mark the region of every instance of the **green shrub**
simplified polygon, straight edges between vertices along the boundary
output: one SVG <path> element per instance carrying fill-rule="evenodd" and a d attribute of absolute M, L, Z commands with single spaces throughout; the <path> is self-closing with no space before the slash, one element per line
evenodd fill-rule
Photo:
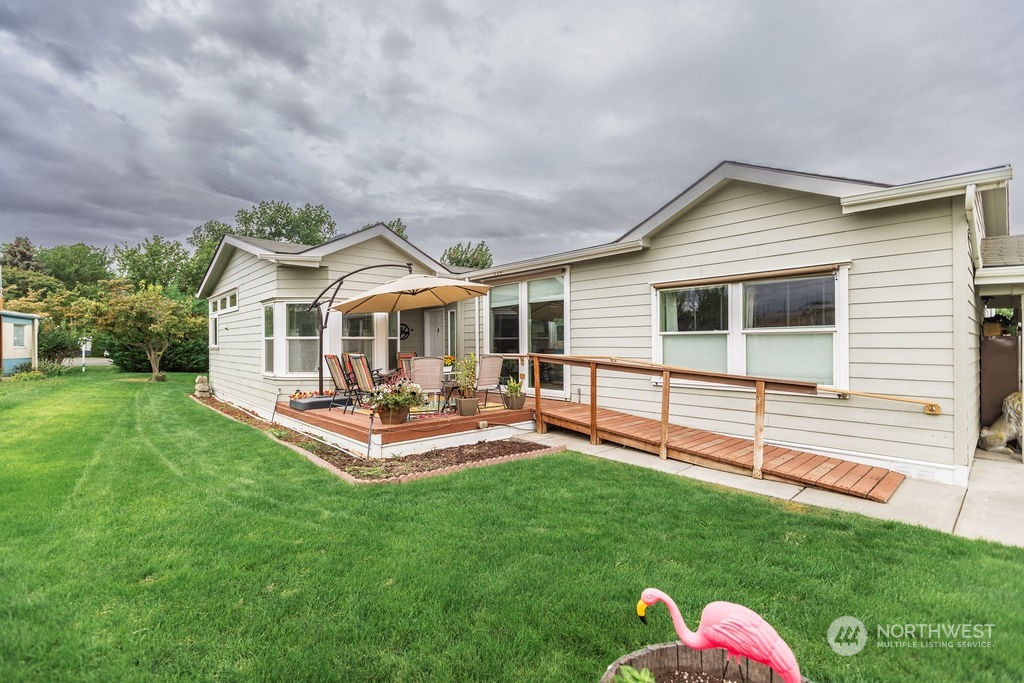
<path fill-rule="evenodd" d="M 55 377 L 63 375 L 69 372 L 72 368 L 63 364 L 60 360 L 40 359 L 36 370 L 47 377 Z"/>
<path fill-rule="evenodd" d="M 185 339 L 170 346 L 161 359 L 160 368 L 161 372 L 178 372 L 201 373 L 207 372 L 209 364 L 208 340 L 204 339 Z M 104 346 L 110 353 L 110 358 L 121 372 L 151 372 L 151 367 L 145 352 L 142 348 L 119 343 L 105 336 L 102 340 Z"/>
<path fill-rule="evenodd" d="M 52 326 L 44 323 L 39 331 L 38 340 L 38 352 L 40 359 L 58 362 L 62 359 L 76 355 L 80 350 L 79 336 L 70 330 L 62 326 Z"/>

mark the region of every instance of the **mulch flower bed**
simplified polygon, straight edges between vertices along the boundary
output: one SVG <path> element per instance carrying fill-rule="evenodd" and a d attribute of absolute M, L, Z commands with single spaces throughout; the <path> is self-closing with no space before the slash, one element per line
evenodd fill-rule
<path fill-rule="evenodd" d="M 564 451 L 563 447 L 548 448 L 543 445 L 518 439 L 506 439 L 435 449 L 421 453 L 388 458 L 372 458 L 360 457 L 288 428 L 272 423 L 230 404 L 211 398 L 200 398 L 193 395 L 193 399 L 236 420 L 252 426 L 301 453 L 315 463 L 333 471 L 347 481 L 366 483 L 402 482 L 456 471 L 467 468 Z"/>

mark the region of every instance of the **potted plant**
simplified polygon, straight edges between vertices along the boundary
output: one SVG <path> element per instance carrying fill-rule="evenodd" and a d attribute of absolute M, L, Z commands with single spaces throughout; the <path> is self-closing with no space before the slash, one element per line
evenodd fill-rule
<path fill-rule="evenodd" d="M 419 385 L 403 377 L 392 383 L 384 383 L 376 386 L 369 396 L 368 402 L 379 416 L 382 424 L 399 424 L 407 420 L 411 407 L 423 404 L 424 398 L 422 389 Z"/>
<path fill-rule="evenodd" d="M 478 403 L 476 397 L 477 371 L 477 359 L 474 353 L 455 361 L 454 372 L 458 396 L 456 402 L 460 415 L 474 415 L 478 410 Z"/>
<path fill-rule="evenodd" d="M 508 394 L 502 394 L 502 399 L 507 409 L 517 410 L 522 409 L 525 403 L 525 397 L 522 393 L 522 385 L 520 381 L 514 377 L 510 377 L 505 386 Z"/>

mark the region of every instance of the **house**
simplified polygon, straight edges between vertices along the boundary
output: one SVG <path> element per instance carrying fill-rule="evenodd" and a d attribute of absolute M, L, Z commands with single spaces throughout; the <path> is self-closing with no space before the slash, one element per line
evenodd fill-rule
<path fill-rule="evenodd" d="M 38 337 L 40 316 L 34 314 L 22 313 L 0 309 L 0 375 L 11 375 L 21 367 L 27 364 L 34 369 L 38 366 Z"/>
<path fill-rule="evenodd" d="M 897 470 L 909 476 L 965 485 L 980 430 L 982 324 L 986 306 L 1012 308 L 1018 321 L 1024 289 L 1024 244 L 1009 234 L 1007 185 L 1013 174 L 1010 166 L 896 186 L 724 162 L 612 243 L 467 273 L 471 279 L 492 284 L 483 323 L 486 350 L 505 353 L 540 352 L 639 359 L 714 372 L 812 381 L 823 387 L 818 396 L 769 395 L 764 436 L 770 443 Z M 749 390 L 692 382 L 672 387 L 671 422 L 749 439 L 753 397 Z M 660 416 L 660 379 L 614 373 L 602 378 L 600 406 L 650 417 Z M 588 370 L 551 365 L 541 378 L 544 395 L 588 402 Z M 920 405 L 853 395 L 853 391 L 938 402 L 942 415 L 927 415 Z M 1019 361 L 997 371 L 1019 389 Z M 995 389 L 997 405 L 1008 392 Z"/>
<path fill-rule="evenodd" d="M 324 353 L 340 354 L 343 350 L 365 353 L 373 367 L 395 368 L 395 355 L 400 348 L 430 355 L 446 354 L 446 316 L 443 309 L 342 316 L 337 312 L 328 313 L 321 351 L 317 310 L 308 309 L 319 293 L 335 294 L 332 284 L 343 278 L 335 295 L 338 302 L 411 272 L 451 276 L 445 267 L 381 224 L 314 246 L 310 246 L 228 235 L 221 240 L 196 296 L 209 301 L 210 383 L 216 396 L 268 418 L 273 414 L 277 403 L 297 390 L 319 390 L 322 373 L 319 361 Z M 327 373 L 325 390 L 334 388 Z"/>
<path fill-rule="evenodd" d="M 1024 307 L 1024 243 L 1009 234 L 1008 185 L 1013 170 L 1007 166 L 895 186 L 725 161 L 614 242 L 465 273 L 459 276 L 493 285 L 488 295 L 441 310 L 402 313 L 401 319 L 331 320 L 327 336 L 329 352 L 373 347 L 377 365 L 386 365 L 398 343 L 398 326 L 407 324 L 409 349 L 430 355 L 449 352 L 541 353 L 638 359 L 707 371 L 809 381 L 819 385 L 818 396 L 770 393 L 764 433 L 768 443 L 885 467 L 914 477 L 965 485 L 982 423 L 982 399 L 999 404 L 1006 388 L 982 380 L 983 365 L 1015 389 L 1020 388 L 1020 344 L 1011 345 L 1010 360 L 985 360 L 986 310 L 1012 308 L 1015 323 Z M 422 272 L 444 273 L 443 267 L 405 241 L 374 228 L 313 248 L 225 237 L 199 293 L 211 301 L 211 378 L 217 391 L 268 413 L 276 398 L 310 381 L 316 361 L 312 322 L 301 322 L 300 306 L 340 273 L 368 263 L 410 260 Z M 699 429 L 750 438 L 754 396 L 750 390 L 692 381 L 671 384 L 670 421 Z M 602 377 L 600 405 L 649 417 L 661 415 L 661 379 L 614 372 Z M 541 392 L 545 398 L 589 401 L 588 370 L 551 363 L 542 365 Z M 345 284 L 346 297 L 405 273 L 383 269 Z M 919 404 L 896 399 L 939 404 L 942 414 L 927 414 Z M 532 380 L 525 366 L 518 373 Z"/>

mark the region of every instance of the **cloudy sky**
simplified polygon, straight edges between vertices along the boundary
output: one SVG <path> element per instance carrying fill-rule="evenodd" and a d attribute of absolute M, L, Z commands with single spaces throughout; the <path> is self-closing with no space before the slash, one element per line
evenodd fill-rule
<path fill-rule="evenodd" d="M 156 234 L 183 242 L 195 227 L 212 218 L 231 223 L 236 211 L 266 200 L 326 205 L 343 234 L 370 222 L 402 217 L 412 241 L 436 258 L 453 242 L 486 240 L 498 263 L 603 243 L 619 237 L 724 159 L 889 183 L 907 182 L 1010 163 L 1024 170 L 1024 4 L 1017 0 L 957 1 L 623 0 L 421 0 L 0 0 L 0 243 L 25 234 L 39 247 L 81 242 L 97 246 L 134 245 Z M 1022 232 L 1021 190 L 1011 187 L 1015 232 Z"/>

